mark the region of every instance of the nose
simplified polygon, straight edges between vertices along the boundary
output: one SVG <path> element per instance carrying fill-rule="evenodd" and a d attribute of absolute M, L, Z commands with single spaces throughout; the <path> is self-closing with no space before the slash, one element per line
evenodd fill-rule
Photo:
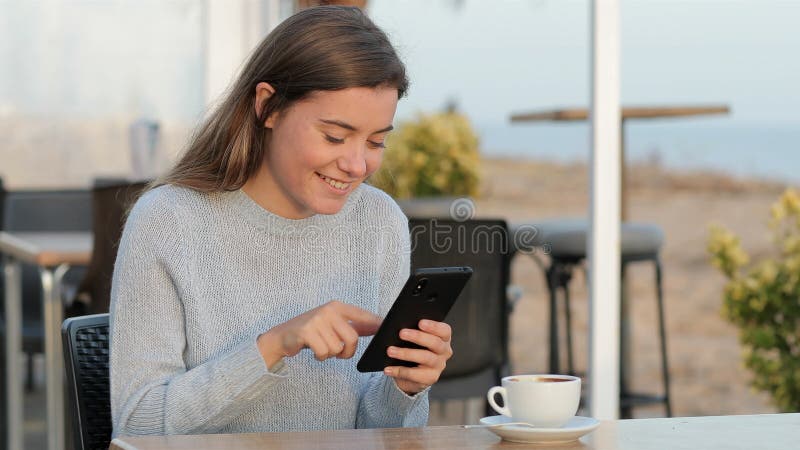
<path fill-rule="evenodd" d="M 351 179 L 364 177 L 367 171 L 366 154 L 366 149 L 365 145 L 357 144 L 350 147 L 343 152 L 337 160 L 337 167 L 348 175 Z"/>

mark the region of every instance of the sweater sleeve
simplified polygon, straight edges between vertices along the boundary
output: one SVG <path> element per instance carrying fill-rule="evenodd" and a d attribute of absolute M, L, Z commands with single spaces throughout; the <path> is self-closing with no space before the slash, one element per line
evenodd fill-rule
<path fill-rule="evenodd" d="M 172 207 L 158 197 L 156 189 L 141 198 L 130 214 L 121 240 L 113 276 L 110 315 L 110 374 L 113 435 L 174 434 L 211 433 L 219 430 L 246 410 L 257 399 L 276 387 L 288 374 L 282 362 L 268 369 L 256 346 L 256 336 L 247 337 L 224 353 L 188 370 L 183 358 L 186 341 L 181 287 L 175 282 L 187 265 L 185 243 L 180 236 L 180 224 Z"/>
<path fill-rule="evenodd" d="M 410 396 L 398 388 L 393 378 L 387 376 L 380 372 L 369 373 L 365 389 L 360 401 L 356 426 L 358 428 L 405 427 L 417 427 L 426 426 L 428 419 L 428 388 L 417 394 Z M 387 313 L 409 276 L 410 270 L 410 240 L 407 219 L 392 200 L 393 212 L 392 237 L 384 248 L 384 263 L 381 274 L 379 307 L 382 316 Z"/>

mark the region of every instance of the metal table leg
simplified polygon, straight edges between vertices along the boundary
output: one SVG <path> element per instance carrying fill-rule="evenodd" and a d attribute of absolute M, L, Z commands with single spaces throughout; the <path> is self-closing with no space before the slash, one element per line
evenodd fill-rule
<path fill-rule="evenodd" d="M 64 423 L 63 354 L 60 331 L 62 320 L 62 305 L 60 289 L 62 280 L 68 269 L 69 265 L 63 264 L 54 269 L 48 268 L 40 268 L 40 275 L 43 291 L 44 331 L 45 339 L 46 375 L 46 398 L 47 408 L 48 450 L 63 450 L 65 442 L 64 435 Z"/>
<path fill-rule="evenodd" d="M 6 382 L 7 406 L 7 450 L 21 450 L 23 446 L 23 419 L 24 415 L 23 404 L 23 394 L 20 363 L 20 354 L 22 346 L 22 326 L 21 293 L 22 279 L 20 262 L 8 256 L 4 264 L 5 287 L 6 366 L 7 374 Z"/>

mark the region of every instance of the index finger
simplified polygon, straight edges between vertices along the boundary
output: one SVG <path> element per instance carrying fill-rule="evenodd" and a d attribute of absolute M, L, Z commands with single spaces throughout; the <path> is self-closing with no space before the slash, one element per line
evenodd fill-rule
<path fill-rule="evenodd" d="M 340 302 L 339 310 L 343 317 L 350 322 L 351 325 L 360 336 L 370 336 L 376 333 L 382 320 L 380 317 L 368 311 L 358 307 Z"/>

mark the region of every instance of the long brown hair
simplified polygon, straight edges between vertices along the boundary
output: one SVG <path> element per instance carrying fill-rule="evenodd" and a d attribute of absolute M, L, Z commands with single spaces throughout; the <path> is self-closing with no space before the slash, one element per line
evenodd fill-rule
<path fill-rule="evenodd" d="M 181 158 L 167 175 L 156 181 L 153 185 L 172 184 L 188 187 L 204 192 L 236 190 L 242 187 L 261 165 L 271 131 L 263 125 L 269 114 L 284 110 L 314 91 L 331 91 L 354 87 L 373 87 L 386 86 L 398 89 L 398 97 L 404 96 L 408 86 L 405 68 L 385 34 L 357 7 L 321 6 L 303 10 L 283 21 L 256 48 L 222 102 L 196 130 Z M 255 107 L 255 87 L 260 82 L 268 82 L 276 91 L 261 107 L 261 114 L 257 117 Z"/>

